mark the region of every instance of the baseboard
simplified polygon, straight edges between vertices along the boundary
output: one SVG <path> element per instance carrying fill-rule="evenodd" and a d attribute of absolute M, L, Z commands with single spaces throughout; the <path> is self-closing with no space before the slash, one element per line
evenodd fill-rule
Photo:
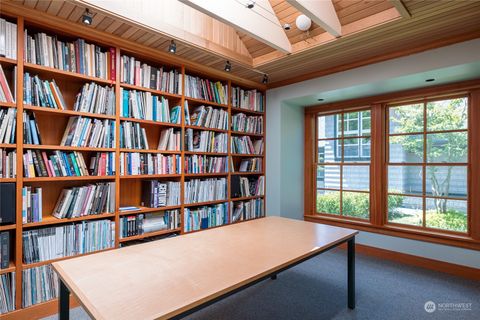
<path fill-rule="evenodd" d="M 422 257 L 388 250 L 360 244 L 356 243 L 356 252 L 382 259 L 385 259 L 409 265 L 445 273 L 473 280 L 480 281 L 480 269 L 470 267 Z M 345 243 L 341 248 L 346 249 Z"/>

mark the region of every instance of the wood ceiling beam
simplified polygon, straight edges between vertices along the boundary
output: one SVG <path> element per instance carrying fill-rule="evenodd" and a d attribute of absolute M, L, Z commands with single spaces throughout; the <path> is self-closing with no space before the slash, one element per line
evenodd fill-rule
<path fill-rule="evenodd" d="M 336 37 L 340 37 L 342 34 L 342 27 L 338 17 L 334 6 L 331 0 L 323 0 L 319 1 L 309 0 L 286 0 L 288 3 L 304 14 L 330 34 Z"/>
<path fill-rule="evenodd" d="M 404 3 L 403 4 L 402 0 L 389 0 L 395 7 L 403 18 L 411 18 L 411 15 Z"/>
<path fill-rule="evenodd" d="M 292 52 L 291 45 L 283 29 L 268 0 L 256 0 L 254 7 L 250 9 L 246 7 L 247 0 L 220 0 L 216 1 L 208 0 L 178 0 L 181 2 L 199 11 L 225 23 L 232 26 L 239 31 L 246 33 L 252 37 L 282 52 L 288 54 Z"/>

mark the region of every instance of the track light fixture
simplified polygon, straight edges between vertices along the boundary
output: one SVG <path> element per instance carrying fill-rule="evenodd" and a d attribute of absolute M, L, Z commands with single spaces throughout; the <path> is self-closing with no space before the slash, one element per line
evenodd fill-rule
<path fill-rule="evenodd" d="M 246 6 L 249 10 L 250 9 L 254 8 L 255 4 L 255 1 L 251 0 L 248 0 L 246 4 Z"/>
<path fill-rule="evenodd" d="M 268 75 L 266 74 L 264 74 L 262 82 L 263 84 L 267 84 L 268 82 Z"/>
<path fill-rule="evenodd" d="M 226 72 L 230 72 L 232 68 L 231 64 L 227 59 L 224 69 Z"/>
<path fill-rule="evenodd" d="M 89 26 L 92 24 L 93 20 L 93 14 L 88 10 L 90 9 L 86 8 L 85 11 L 82 16 L 82 23 Z"/>
<path fill-rule="evenodd" d="M 176 44 L 174 40 L 171 40 L 171 43 L 170 43 L 168 51 L 171 53 L 175 54 L 176 52 Z"/>

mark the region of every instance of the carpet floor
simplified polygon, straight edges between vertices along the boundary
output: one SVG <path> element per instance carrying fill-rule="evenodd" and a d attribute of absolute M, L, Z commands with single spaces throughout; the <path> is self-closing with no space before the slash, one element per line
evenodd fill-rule
<path fill-rule="evenodd" d="M 308 320 L 329 319 L 376 319 L 380 320 L 395 319 L 421 320 L 425 319 L 456 320 L 480 320 L 480 283 L 441 273 L 374 258 L 357 253 L 356 268 L 357 305 L 355 310 L 349 310 L 346 305 L 346 250 L 336 249 L 322 254 L 278 275 L 277 280 L 267 280 L 242 291 L 195 313 L 186 318 L 194 320 L 214 320 L 219 319 L 238 320 L 261 319 L 287 320 L 294 319 Z M 71 320 L 90 320 L 82 308 L 76 308 L 71 311 Z M 434 302 L 435 309 L 432 313 L 426 311 L 425 304 L 429 301 Z M 56 315 L 43 319 L 48 320 L 58 319 Z"/>

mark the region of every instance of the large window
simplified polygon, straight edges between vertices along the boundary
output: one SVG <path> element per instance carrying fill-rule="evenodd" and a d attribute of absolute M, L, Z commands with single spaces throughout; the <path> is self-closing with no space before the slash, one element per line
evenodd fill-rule
<path fill-rule="evenodd" d="M 317 168 L 316 175 L 316 209 L 318 213 L 335 215 L 361 219 L 368 219 L 370 215 L 370 142 L 371 110 L 361 110 L 359 111 L 321 115 L 317 116 L 317 151 L 316 164 Z"/>
<path fill-rule="evenodd" d="M 388 166 L 387 170 L 388 190 L 388 222 L 413 226 L 461 232 L 467 232 L 467 182 L 468 128 L 468 99 L 464 97 L 388 107 Z"/>

